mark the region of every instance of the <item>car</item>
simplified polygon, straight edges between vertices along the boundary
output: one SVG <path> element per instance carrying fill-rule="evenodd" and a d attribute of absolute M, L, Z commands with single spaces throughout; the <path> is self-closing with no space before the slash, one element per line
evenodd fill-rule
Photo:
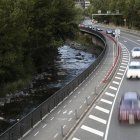
<path fill-rule="evenodd" d="M 131 50 L 131 54 L 132 58 L 140 57 L 140 47 L 135 47 Z"/>
<path fill-rule="evenodd" d="M 103 29 L 99 27 L 96 27 L 96 31 L 102 31 Z"/>
<path fill-rule="evenodd" d="M 112 34 L 112 29 L 106 29 L 106 33 L 108 34 Z"/>
<path fill-rule="evenodd" d="M 113 30 L 111 34 L 112 37 L 115 37 L 116 34 L 114 30 Z"/>
<path fill-rule="evenodd" d="M 85 20 L 84 20 L 82 24 L 84 24 L 85 27 L 88 28 L 92 29 L 93 27 L 93 25 L 92 20 L 88 19 L 87 19 Z"/>
<path fill-rule="evenodd" d="M 134 78 L 135 78 L 139 79 L 140 77 L 140 62 L 138 61 L 131 61 L 128 66 L 127 73 L 126 72 L 127 79 Z"/>
<path fill-rule="evenodd" d="M 125 122 L 131 124 L 135 124 L 135 123 L 140 121 L 140 97 L 138 93 L 136 92 L 125 92 L 122 96 L 120 101 L 118 113 L 118 119 L 119 123 Z"/>

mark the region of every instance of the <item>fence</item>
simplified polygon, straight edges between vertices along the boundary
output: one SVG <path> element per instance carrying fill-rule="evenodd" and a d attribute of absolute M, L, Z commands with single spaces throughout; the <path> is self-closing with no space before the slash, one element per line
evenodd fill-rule
<path fill-rule="evenodd" d="M 31 112 L 28 114 L 18 122 L 11 127 L 2 134 L 0 136 L 0 140 L 17 140 L 25 135 L 28 131 L 32 129 L 35 125 L 36 124 L 43 119 L 43 117 L 47 114 L 70 94 L 78 85 L 84 81 L 84 80 L 96 67 L 102 59 L 105 54 L 107 46 L 106 45 L 106 41 L 103 35 L 102 34 L 95 31 L 92 31 L 92 32 L 88 29 L 87 29 L 80 30 L 96 36 L 99 38 L 100 38 L 104 45 L 105 46 L 103 51 L 102 52 L 94 62 L 84 71 L 66 85 L 65 86 L 50 97 Z"/>

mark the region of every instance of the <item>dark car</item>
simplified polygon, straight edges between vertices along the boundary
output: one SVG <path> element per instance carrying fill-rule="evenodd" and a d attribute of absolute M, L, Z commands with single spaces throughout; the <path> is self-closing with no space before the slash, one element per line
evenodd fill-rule
<path fill-rule="evenodd" d="M 111 34 L 112 37 L 116 37 L 114 36 L 116 35 L 114 29 Z"/>
<path fill-rule="evenodd" d="M 123 122 L 128 122 L 130 124 L 134 124 L 139 121 L 140 121 L 140 97 L 138 93 L 134 92 L 126 92 L 122 97 L 120 103 L 119 109 L 119 113 L 118 118 L 120 123 Z"/>
<path fill-rule="evenodd" d="M 112 29 L 106 29 L 106 34 L 112 34 Z"/>
<path fill-rule="evenodd" d="M 96 27 L 96 31 L 102 31 L 103 29 L 99 27 Z"/>

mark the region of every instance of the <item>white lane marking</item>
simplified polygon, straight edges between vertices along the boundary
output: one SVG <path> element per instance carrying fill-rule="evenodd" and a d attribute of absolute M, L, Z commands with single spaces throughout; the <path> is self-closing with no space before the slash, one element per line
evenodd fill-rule
<path fill-rule="evenodd" d="M 35 133 L 34 136 L 36 136 L 39 132 L 39 131 Z"/>
<path fill-rule="evenodd" d="M 136 41 L 140 41 L 140 40 L 138 40 Z"/>
<path fill-rule="evenodd" d="M 104 133 L 100 131 L 87 126 L 83 125 L 82 124 L 81 129 L 82 129 L 92 133 L 98 135 L 102 137 L 104 136 Z"/>
<path fill-rule="evenodd" d="M 122 60 L 122 62 L 124 62 L 128 63 L 128 60 Z"/>
<path fill-rule="evenodd" d="M 127 68 L 124 66 L 119 66 L 122 68 Z"/>
<path fill-rule="evenodd" d="M 112 83 L 119 85 L 119 82 L 113 81 Z"/>
<path fill-rule="evenodd" d="M 67 127 L 65 126 L 67 125 L 63 125 L 63 128 Z"/>
<path fill-rule="evenodd" d="M 104 140 L 107 140 L 109 130 L 112 116 L 113 111 L 114 107 L 118 94 L 119 91 L 123 80 L 126 72 L 126 69 L 125 72 L 121 80 L 120 84 L 116 93 L 116 95 L 113 103 L 109 117 L 106 130 Z M 131 55 L 130 54 L 128 50 L 127 50 L 129 54 L 129 56 Z M 130 57 L 128 58 L 130 59 Z"/>
<path fill-rule="evenodd" d="M 68 102 L 71 103 L 73 101 L 71 100 Z"/>
<path fill-rule="evenodd" d="M 80 94 L 80 91 L 77 93 Z"/>
<path fill-rule="evenodd" d="M 129 56 L 128 58 L 124 58 L 121 60 L 129 60 Z"/>
<path fill-rule="evenodd" d="M 101 101 L 108 104 L 112 104 L 112 102 L 108 100 L 102 98 Z"/>
<path fill-rule="evenodd" d="M 82 108 L 82 104 L 79 108 L 81 109 Z"/>
<path fill-rule="evenodd" d="M 95 110 L 96 109 L 108 114 L 109 112 L 110 111 L 106 109 L 98 106 L 95 106 Z"/>
<path fill-rule="evenodd" d="M 65 114 L 67 113 L 67 110 L 66 110 L 62 113 Z"/>
<path fill-rule="evenodd" d="M 119 71 L 123 71 L 124 72 L 126 70 L 120 69 L 119 70 Z"/>
<path fill-rule="evenodd" d="M 79 139 L 74 137 L 72 140 L 81 140 Z"/>
<path fill-rule="evenodd" d="M 121 79 L 121 77 L 114 77 L 117 79 Z"/>
<path fill-rule="evenodd" d="M 63 108 L 65 108 L 67 106 L 65 105 Z"/>
<path fill-rule="evenodd" d="M 128 56 L 123 56 L 123 58 L 128 58 Z"/>
<path fill-rule="evenodd" d="M 70 110 L 72 111 L 69 111 L 68 115 L 69 115 L 74 111 Z"/>
<path fill-rule="evenodd" d="M 58 134 L 57 132 L 54 136 L 55 139 L 58 135 Z"/>
<path fill-rule="evenodd" d="M 115 97 L 115 95 L 111 93 L 107 92 L 104 93 L 107 95 L 113 97 Z"/>
<path fill-rule="evenodd" d="M 125 39 L 124 42 L 127 42 Z"/>
<path fill-rule="evenodd" d="M 125 63 L 120 63 L 123 65 L 128 65 Z"/>
<path fill-rule="evenodd" d="M 97 117 L 93 115 L 89 115 L 89 118 L 99 122 L 105 124 L 107 123 L 107 121 L 101 118 Z"/>
<path fill-rule="evenodd" d="M 118 89 L 112 86 L 108 87 L 113 90 L 117 90 Z"/>
<path fill-rule="evenodd" d="M 125 37 L 122 37 L 138 45 L 140 45 L 140 44 L 135 41 L 129 39 Z"/>
<path fill-rule="evenodd" d="M 44 128 L 48 125 L 46 123 L 42 128 Z"/>
<path fill-rule="evenodd" d="M 71 121 L 72 119 L 73 118 L 69 118 L 68 121 Z"/>
<path fill-rule="evenodd" d="M 58 114 L 62 111 L 60 110 L 56 113 Z"/>
<path fill-rule="evenodd" d="M 129 54 L 127 53 L 123 53 L 123 56 L 127 56 Z"/>
<path fill-rule="evenodd" d="M 123 73 L 116 73 L 119 75 L 123 75 Z"/>
<path fill-rule="evenodd" d="M 53 120 L 55 118 L 53 117 L 49 120 Z"/>

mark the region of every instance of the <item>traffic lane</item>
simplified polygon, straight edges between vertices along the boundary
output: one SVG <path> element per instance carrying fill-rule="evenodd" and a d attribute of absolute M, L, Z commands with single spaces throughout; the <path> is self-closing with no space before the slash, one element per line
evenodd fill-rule
<path fill-rule="evenodd" d="M 140 93 L 139 89 L 138 88 L 140 85 L 139 80 L 133 79 L 135 80 L 127 80 L 126 77 L 124 77 L 123 82 L 118 94 L 114 108 L 112 115 L 110 124 L 109 131 L 108 135 L 107 140 L 139 140 L 140 138 L 140 123 L 135 125 L 130 125 L 126 123 L 123 123 L 119 124 L 118 119 L 118 109 L 121 97 L 124 93 L 130 91 L 134 91 Z"/>
<path fill-rule="evenodd" d="M 133 40 L 138 43 L 140 43 L 140 37 L 127 33 L 121 32 L 120 36 L 125 36 L 125 37 Z"/>
<path fill-rule="evenodd" d="M 125 45 L 128 49 L 130 51 L 135 47 L 140 47 L 140 42 L 137 41 L 131 37 L 129 37 L 129 38 L 125 36 L 121 36 L 119 39 L 119 41 Z"/>

